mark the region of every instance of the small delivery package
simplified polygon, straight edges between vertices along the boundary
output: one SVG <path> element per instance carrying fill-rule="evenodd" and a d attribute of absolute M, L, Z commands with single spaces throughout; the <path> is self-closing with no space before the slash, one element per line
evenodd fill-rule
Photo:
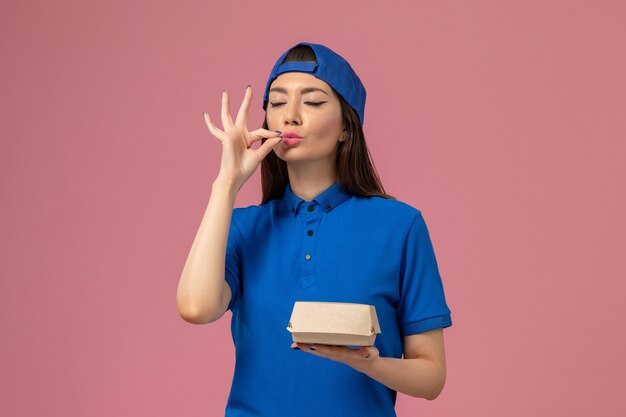
<path fill-rule="evenodd" d="M 295 301 L 287 329 L 292 335 L 293 342 L 304 343 L 349 346 L 373 346 L 377 334 L 381 333 L 375 306 L 366 304 L 335 302 L 325 302 Z"/>

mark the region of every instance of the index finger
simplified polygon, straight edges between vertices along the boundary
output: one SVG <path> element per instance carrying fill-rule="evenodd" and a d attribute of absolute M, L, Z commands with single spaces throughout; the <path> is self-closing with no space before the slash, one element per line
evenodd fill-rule
<path fill-rule="evenodd" d="M 282 135 L 282 132 L 278 131 L 273 131 L 262 128 L 260 128 L 251 132 L 250 133 L 250 145 L 255 142 L 262 139 L 266 138 L 268 139 L 278 137 Z"/>

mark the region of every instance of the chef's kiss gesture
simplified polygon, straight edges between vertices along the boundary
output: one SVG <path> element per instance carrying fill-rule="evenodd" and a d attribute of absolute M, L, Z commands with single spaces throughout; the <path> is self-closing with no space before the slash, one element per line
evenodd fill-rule
<path fill-rule="evenodd" d="M 281 140 L 280 133 L 261 128 L 250 132 L 247 128 L 249 111 L 252 95 L 252 88 L 248 85 L 246 93 L 234 123 L 230 114 L 228 93 L 224 90 L 222 94 L 222 100 L 221 117 L 224 130 L 219 130 L 212 121 L 208 113 L 204 113 L 205 121 L 211 134 L 222 143 L 222 156 L 220 169 L 217 179 L 231 183 L 233 183 L 238 191 L 254 172 L 263 159 Z M 253 143 L 263 139 L 268 138 L 261 146 L 256 149 L 251 148 Z"/>

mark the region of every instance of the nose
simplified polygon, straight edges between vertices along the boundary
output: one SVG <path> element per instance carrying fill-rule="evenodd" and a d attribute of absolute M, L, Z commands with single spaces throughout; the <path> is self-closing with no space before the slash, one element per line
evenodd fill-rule
<path fill-rule="evenodd" d="M 283 116 L 282 124 L 285 126 L 293 125 L 297 125 L 301 124 L 301 120 L 300 107 L 299 103 L 295 100 L 290 100 L 290 102 L 286 103 L 284 107 L 285 109 Z"/>

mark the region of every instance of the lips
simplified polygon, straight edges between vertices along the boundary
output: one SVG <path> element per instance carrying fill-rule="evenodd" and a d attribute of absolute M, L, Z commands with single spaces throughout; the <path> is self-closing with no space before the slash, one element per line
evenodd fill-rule
<path fill-rule="evenodd" d="M 283 142 L 287 144 L 288 145 L 293 145 L 298 143 L 302 141 L 304 139 L 298 138 L 292 138 L 286 137 L 288 138 L 283 138 Z"/>
<path fill-rule="evenodd" d="M 282 133 L 283 142 L 284 142 L 288 145 L 293 145 L 298 143 L 302 141 L 304 139 L 295 132 L 291 131 L 286 131 Z"/>
<path fill-rule="evenodd" d="M 285 131 L 282 133 L 282 137 L 285 138 L 297 138 L 301 139 L 302 137 L 295 132 L 291 131 Z"/>

